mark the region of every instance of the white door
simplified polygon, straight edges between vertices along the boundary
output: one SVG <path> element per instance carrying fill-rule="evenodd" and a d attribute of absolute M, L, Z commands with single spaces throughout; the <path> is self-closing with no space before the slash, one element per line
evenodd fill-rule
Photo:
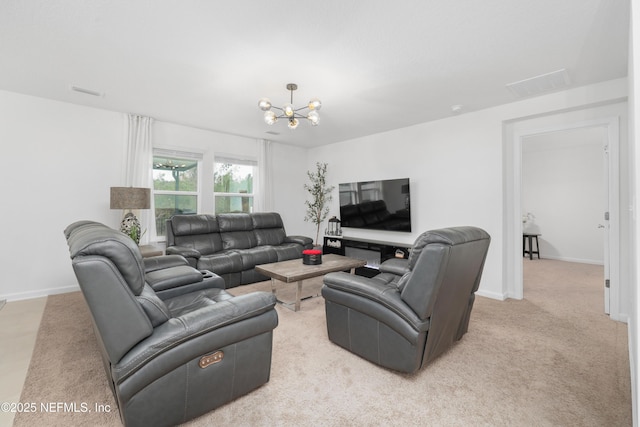
<path fill-rule="evenodd" d="M 610 211 L 609 207 L 610 203 L 609 197 L 610 193 L 609 188 L 609 171 L 610 167 L 609 162 L 609 147 L 607 134 L 604 131 L 603 140 L 603 154 L 604 163 L 603 167 L 604 191 L 604 206 L 602 223 L 597 226 L 602 229 L 603 233 L 604 257 L 604 311 L 606 314 L 610 314 L 610 230 L 610 223 L 609 219 Z"/>

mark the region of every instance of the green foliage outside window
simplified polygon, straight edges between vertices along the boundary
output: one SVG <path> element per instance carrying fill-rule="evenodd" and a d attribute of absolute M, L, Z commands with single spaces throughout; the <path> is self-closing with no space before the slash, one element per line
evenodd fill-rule
<path fill-rule="evenodd" d="M 253 167 L 242 165 L 226 163 L 216 163 L 214 171 L 215 176 L 214 187 L 214 191 L 217 193 L 253 193 Z"/>
<path fill-rule="evenodd" d="M 197 214 L 198 168 L 198 162 L 194 160 L 157 157 L 153 157 L 153 165 L 154 202 L 156 221 L 156 232 L 159 237 L 165 235 L 165 221 L 175 214 Z"/>
<path fill-rule="evenodd" d="M 249 165 L 226 163 L 216 163 L 214 170 L 215 213 L 240 212 L 253 212 L 253 187 L 254 167 Z M 246 193 L 246 196 L 241 195 Z"/>

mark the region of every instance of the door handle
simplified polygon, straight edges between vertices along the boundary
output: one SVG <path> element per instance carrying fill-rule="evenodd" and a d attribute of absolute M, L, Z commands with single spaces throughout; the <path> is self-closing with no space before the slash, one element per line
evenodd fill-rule
<path fill-rule="evenodd" d="M 597 228 L 601 229 L 604 228 L 605 228 L 605 226 L 601 224 L 600 225 L 599 223 Z"/>

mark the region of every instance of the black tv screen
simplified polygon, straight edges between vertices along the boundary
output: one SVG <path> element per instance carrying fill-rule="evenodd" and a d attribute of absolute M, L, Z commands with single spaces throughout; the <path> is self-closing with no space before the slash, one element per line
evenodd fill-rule
<path fill-rule="evenodd" d="M 408 178 L 346 183 L 339 184 L 339 195 L 341 227 L 407 232 L 411 232 L 410 183 Z"/>

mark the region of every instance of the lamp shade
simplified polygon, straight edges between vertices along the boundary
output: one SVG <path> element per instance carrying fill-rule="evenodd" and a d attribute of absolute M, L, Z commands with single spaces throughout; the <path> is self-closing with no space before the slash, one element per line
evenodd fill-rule
<path fill-rule="evenodd" d="M 150 188 L 128 187 L 111 187 L 110 192 L 110 209 L 150 209 Z"/>

